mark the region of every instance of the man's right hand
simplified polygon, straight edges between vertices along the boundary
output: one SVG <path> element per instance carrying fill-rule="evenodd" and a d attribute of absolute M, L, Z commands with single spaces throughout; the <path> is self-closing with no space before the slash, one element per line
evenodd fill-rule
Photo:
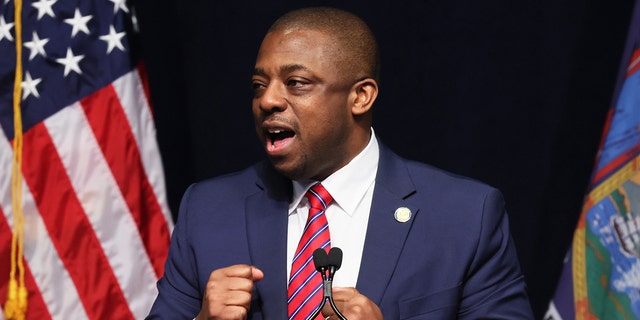
<path fill-rule="evenodd" d="M 210 274 L 202 303 L 202 308 L 196 319 L 199 320 L 211 319 L 222 320 L 242 320 L 246 319 L 250 307 L 252 290 L 255 282 L 260 281 L 264 276 L 263 272 L 254 266 L 244 265 L 235 265 L 228 267 L 215 270 Z"/>

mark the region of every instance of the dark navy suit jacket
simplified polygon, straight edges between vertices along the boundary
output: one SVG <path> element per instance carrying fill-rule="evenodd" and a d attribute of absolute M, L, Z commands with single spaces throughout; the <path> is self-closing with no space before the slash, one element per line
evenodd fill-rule
<path fill-rule="evenodd" d="M 380 307 L 385 319 L 533 319 L 509 227 L 502 196 L 499 191 L 476 181 L 450 174 L 427 165 L 403 159 L 381 145 L 380 159 L 362 260 L 356 288 Z M 210 273 L 216 269 L 236 264 L 253 264 L 264 272 L 265 278 L 256 284 L 248 319 L 266 319 L 281 320 L 287 318 L 287 271 L 286 261 L 288 208 L 292 191 L 291 181 L 276 172 L 267 161 L 240 172 L 193 184 L 184 195 L 163 276 L 158 283 L 159 294 L 148 318 L 169 319 L 193 319 L 200 309 L 202 296 Z M 408 207 L 413 214 L 408 222 L 400 223 L 393 216 L 398 207 Z"/>

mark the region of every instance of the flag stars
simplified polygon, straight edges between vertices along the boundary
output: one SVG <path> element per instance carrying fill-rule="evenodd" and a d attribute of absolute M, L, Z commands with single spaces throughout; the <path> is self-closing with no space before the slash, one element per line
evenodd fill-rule
<path fill-rule="evenodd" d="M 73 27 L 72 32 L 72 37 L 74 36 L 80 31 L 85 32 L 83 33 L 88 34 L 90 33 L 87 26 L 88 21 L 92 20 L 92 15 L 82 16 L 78 8 L 76 8 L 74 15 L 74 17 L 69 19 L 65 19 L 64 21 Z"/>
<path fill-rule="evenodd" d="M 13 37 L 10 32 L 11 28 L 13 28 L 14 24 L 15 23 L 6 23 L 4 16 L 0 16 L 0 41 L 2 41 L 6 37 L 9 41 L 13 41 Z"/>
<path fill-rule="evenodd" d="M 25 75 L 25 81 L 21 82 L 21 85 L 23 92 L 22 100 L 24 101 L 25 99 L 31 95 L 35 96 L 36 98 L 40 98 L 39 93 L 37 89 L 37 85 L 43 80 L 40 78 L 36 79 L 32 79 L 32 78 L 29 72 L 27 71 Z"/>
<path fill-rule="evenodd" d="M 46 53 L 44 49 L 44 45 L 48 43 L 49 39 L 39 39 L 39 37 L 35 31 L 33 33 L 32 40 L 24 43 L 24 46 L 30 49 L 30 55 L 29 60 L 31 61 L 32 60 L 39 54 L 44 57 L 46 56 Z"/>
<path fill-rule="evenodd" d="M 126 51 L 122 43 L 121 39 L 125 36 L 125 32 L 116 33 L 115 29 L 112 24 L 112 26 L 110 26 L 109 34 L 104 35 L 99 37 L 103 41 L 107 42 L 108 47 L 107 49 L 107 53 L 111 53 L 112 50 L 116 47 L 122 51 Z"/>
<path fill-rule="evenodd" d="M 65 78 L 69 73 L 71 71 L 73 71 L 79 74 L 83 74 L 78 64 L 83 58 L 84 60 L 84 55 L 82 55 L 74 56 L 72 51 L 69 47 L 67 50 L 66 57 L 64 58 L 56 59 L 57 62 L 65 66 L 64 73 Z"/>
<path fill-rule="evenodd" d="M 37 19 L 40 20 L 45 14 L 53 18 L 55 17 L 52 7 L 57 1 L 58 0 L 41 0 L 38 2 L 32 3 L 32 6 L 36 8 L 38 10 L 38 14 Z"/>
<path fill-rule="evenodd" d="M 108 0 L 111 1 L 114 5 L 114 14 L 120 9 L 126 13 L 130 12 L 126 6 L 126 0 Z"/>

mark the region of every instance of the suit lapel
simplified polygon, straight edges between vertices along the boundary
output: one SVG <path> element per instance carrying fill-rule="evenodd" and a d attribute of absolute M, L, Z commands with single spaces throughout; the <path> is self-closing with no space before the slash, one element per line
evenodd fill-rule
<path fill-rule="evenodd" d="M 261 179 L 257 183 L 260 191 L 248 197 L 246 201 L 247 231 L 249 248 L 253 264 L 264 272 L 265 276 L 263 280 L 257 283 L 256 287 L 261 299 L 263 318 L 268 319 L 286 319 L 287 315 L 287 277 L 286 273 L 287 223 L 287 215 L 291 192 L 290 182 L 274 172 L 266 164 L 258 174 Z"/>
<path fill-rule="evenodd" d="M 410 229 L 419 208 L 408 200 L 415 190 L 404 161 L 380 143 L 380 160 L 363 254 L 356 288 L 373 301 L 379 304 L 392 275 Z M 287 318 L 286 291 L 286 283 L 287 213 L 291 192 L 291 182 L 277 173 L 266 163 L 258 172 L 259 179 L 256 183 L 261 190 L 246 199 L 246 208 L 248 241 L 252 262 L 265 273 L 265 278 L 255 285 L 262 301 L 263 319 L 283 319 Z M 412 213 L 411 219 L 403 223 L 396 221 L 393 214 L 399 207 L 408 207 Z"/>
<path fill-rule="evenodd" d="M 357 289 L 363 294 L 376 303 L 380 303 L 387 285 L 390 280 L 410 229 L 419 208 L 412 204 L 407 200 L 415 191 L 404 161 L 380 144 L 380 159 L 364 248 L 357 284 Z M 400 222 L 395 219 L 394 214 L 397 209 L 404 207 L 411 209 L 412 217 L 408 222 Z"/>

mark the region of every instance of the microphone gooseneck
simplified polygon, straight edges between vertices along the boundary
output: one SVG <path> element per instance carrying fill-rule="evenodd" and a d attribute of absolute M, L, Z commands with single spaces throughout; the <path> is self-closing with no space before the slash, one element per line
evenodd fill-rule
<path fill-rule="evenodd" d="M 320 313 L 326 302 L 327 290 L 326 281 L 327 283 L 328 257 L 327 252 L 321 248 L 317 248 L 313 253 L 313 259 L 314 265 L 316 269 L 321 275 L 323 282 L 323 298 L 320 305 L 313 312 L 306 320 L 312 320 L 316 318 Z"/>
<path fill-rule="evenodd" d="M 347 320 L 338 309 L 335 303 L 331 292 L 333 288 L 331 288 L 334 275 L 337 270 L 340 269 L 342 263 L 343 253 L 341 249 L 337 247 L 333 247 L 330 251 L 327 258 L 328 262 L 329 272 L 329 281 L 325 281 L 325 285 L 328 282 L 329 289 L 330 293 L 328 297 L 330 305 L 331 305 L 332 309 L 338 317 L 339 319 L 343 320 Z"/>
<path fill-rule="evenodd" d="M 320 273 L 323 280 L 323 298 L 321 303 L 311 315 L 306 319 L 309 320 L 314 319 L 321 311 L 328 299 L 331 307 L 340 320 L 347 320 L 338 309 L 334 301 L 332 294 L 332 283 L 335 273 L 341 266 L 343 254 L 341 248 L 333 247 L 327 255 L 325 250 L 321 248 L 315 250 L 313 254 L 313 260 L 316 270 Z"/>

